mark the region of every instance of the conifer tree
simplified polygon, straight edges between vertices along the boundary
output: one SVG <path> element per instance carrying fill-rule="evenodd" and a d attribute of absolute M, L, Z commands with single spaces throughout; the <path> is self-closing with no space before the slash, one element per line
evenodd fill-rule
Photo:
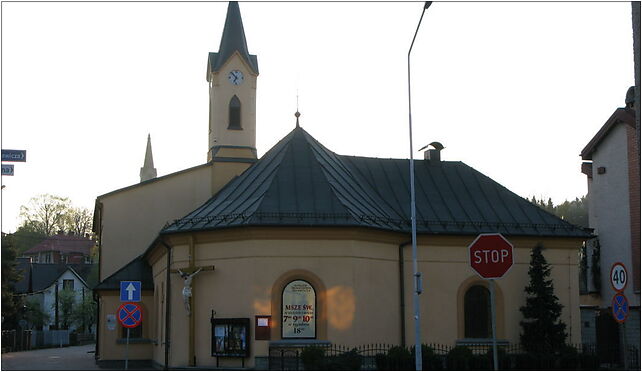
<path fill-rule="evenodd" d="M 561 350 L 565 343 L 566 335 L 565 331 L 566 326 L 559 318 L 563 308 L 554 292 L 553 282 L 549 279 L 551 269 L 542 253 L 542 247 L 539 243 L 532 251 L 530 265 L 528 273 L 530 278 L 529 284 L 524 288 L 527 295 L 526 304 L 520 308 L 524 318 L 520 323 L 522 330 L 520 340 L 525 350 L 529 352 L 544 353 L 550 353 Z"/>
<path fill-rule="evenodd" d="M 15 295 L 15 283 L 21 279 L 21 275 L 16 268 L 16 261 L 17 253 L 13 243 L 12 235 L 2 234 L 1 243 L 1 285 L 2 329 L 16 329 L 18 326 L 18 321 L 21 317 L 20 310 L 22 307 L 21 299 Z"/>

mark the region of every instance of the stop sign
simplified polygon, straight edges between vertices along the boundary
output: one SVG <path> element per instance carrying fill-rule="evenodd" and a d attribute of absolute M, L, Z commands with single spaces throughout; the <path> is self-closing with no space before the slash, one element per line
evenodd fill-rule
<path fill-rule="evenodd" d="M 471 267 L 482 277 L 487 279 L 500 278 L 508 271 L 513 264 L 513 246 L 499 233 L 481 234 L 469 245 L 469 258 Z"/>

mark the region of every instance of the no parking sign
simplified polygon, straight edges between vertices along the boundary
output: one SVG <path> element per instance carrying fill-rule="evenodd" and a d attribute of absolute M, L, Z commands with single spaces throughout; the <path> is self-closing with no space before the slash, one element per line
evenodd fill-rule
<path fill-rule="evenodd" d="M 117 315 L 119 323 L 124 327 L 129 328 L 134 328 L 138 326 L 142 321 L 143 316 L 141 307 L 135 303 L 124 303 L 118 308 Z"/>

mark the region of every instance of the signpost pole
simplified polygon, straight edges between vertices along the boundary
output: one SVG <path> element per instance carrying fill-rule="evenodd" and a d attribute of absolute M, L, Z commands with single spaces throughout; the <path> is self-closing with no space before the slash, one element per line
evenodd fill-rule
<path fill-rule="evenodd" d="M 498 369 L 497 340 L 496 333 L 496 317 L 495 294 L 495 283 L 494 279 L 489 279 L 490 294 L 491 308 L 491 318 L 492 332 L 493 354 L 493 360 L 494 370 L 497 371 Z"/>
<path fill-rule="evenodd" d="M 126 346 L 125 353 L 125 370 L 128 370 L 128 354 L 129 344 L 130 332 L 130 328 L 127 328 Z"/>

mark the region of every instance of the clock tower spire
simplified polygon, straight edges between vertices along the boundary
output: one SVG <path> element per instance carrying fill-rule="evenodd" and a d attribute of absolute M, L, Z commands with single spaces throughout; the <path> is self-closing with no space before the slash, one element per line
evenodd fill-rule
<path fill-rule="evenodd" d="M 236 1 L 232 1 L 228 5 L 226 18 L 218 53 L 209 53 L 206 78 L 209 84 L 209 136 L 208 161 L 214 161 L 221 160 L 229 162 L 233 159 L 253 162 L 256 158 L 256 83 L 259 72 L 257 59 L 255 55 L 249 54 L 239 6 Z"/>
<path fill-rule="evenodd" d="M 209 84 L 209 135 L 207 159 L 212 165 L 212 178 L 211 189 L 213 195 L 217 192 L 235 176 L 239 175 L 257 160 L 256 143 L 256 85 L 259 72 L 257 56 L 249 54 L 239 6 L 235 0 L 228 4 L 226 19 L 218 52 L 209 53 L 206 78 Z"/>

